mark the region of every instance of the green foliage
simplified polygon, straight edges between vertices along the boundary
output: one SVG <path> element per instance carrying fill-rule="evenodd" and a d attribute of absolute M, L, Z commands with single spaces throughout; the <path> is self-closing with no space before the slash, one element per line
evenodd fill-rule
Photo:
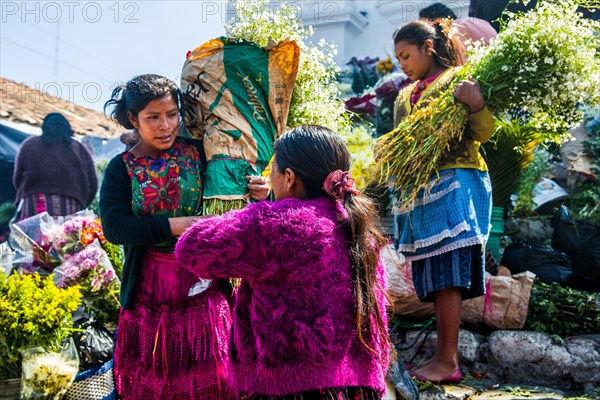
<path fill-rule="evenodd" d="M 570 204 L 574 219 L 596 224 L 600 223 L 600 185 L 598 182 L 600 179 L 600 105 L 596 105 L 595 107 L 589 106 L 582 107 L 584 114 L 584 122 L 588 130 L 592 136 L 590 140 L 583 142 L 585 151 L 590 157 L 593 165 L 592 172 L 596 174 L 595 181 L 589 181 L 581 185 L 576 192 L 572 195 Z"/>
<path fill-rule="evenodd" d="M 536 279 L 532 288 L 527 319 L 525 329 L 554 334 L 563 337 L 588 333 L 596 333 L 600 331 L 600 295 L 596 293 L 589 293 L 560 286 L 558 283 L 546 284 Z"/>
<path fill-rule="evenodd" d="M 366 88 L 366 84 L 365 79 L 362 73 L 360 71 L 354 75 L 352 83 L 352 91 L 358 95 L 361 95 L 365 89 Z"/>
<path fill-rule="evenodd" d="M 295 40 L 301 50 L 299 69 L 291 101 L 287 125 L 291 128 L 303 125 L 312 124 L 325 126 L 335 131 L 349 130 L 350 119 L 341 100 L 336 82 L 336 76 L 339 70 L 333 58 L 337 53 L 335 46 L 321 39 L 317 44 L 307 43 L 315 30 L 311 27 L 304 27 L 301 18 L 298 17 L 300 10 L 297 4 L 282 2 L 275 5 L 265 0 L 237 0 L 231 3 L 236 15 L 234 21 L 225 27 L 228 36 L 253 42 L 263 47 L 271 41 L 278 42 L 286 39 Z"/>
<path fill-rule="evenodd" d="M 586 153 L 592 157 L 592 161 L 595 166 L 591 169 L 596 175 L 596 179 L 600 178 L 600 133 L 592 139 L 583 143 Z"/>
<path fill-rule="evenodd" d="M 112 265 L 119 280 L 121 280 L 124 260 L 125 259 L 124 252 L 122 246 L 106 241 L 102 246 L 106 253 Z"/>
<path fill-rule="evenodd" d="M 108 162 L 107 160 L 103 160 L 96 163 L 95 167 L 99 183 L 101 184 Z M 87 209 L 93 210 L 96 215 L 100 215 L 99 208 L 99 201 L 100 193 L 99 189 L 94 199 Z"/>
<path fill-rule="evenodd" d="M 380 77 L 377 71 L 377 63 L 379 59 L 367 57 L 362 59 L 358 59 L 354 56 L 347 65 L 350 65 L 352 80 L 352 90 L 356 96 L 362 96 L 366 90 L 375 86 Z M 391 69 L 391 61 L 389 62 Z"/>
<path fill-rule="evenodd" d="M 572 212 L 574 220 L 582 221 L 594 224 L 600 224 L 600 185 L 596 182 L 590 182 L 579 187 L 576 193 L 570 198 L 570 208 Z"/>
<path fill-rule="evenodd" d="M 244 208 L 247 205 L 246 200 L 242 199 L 238 200 L 225 200 L 217 198 L 213 198 L 209 199 L 205 199 L 203 202 L 203 215 L 221 215 L 227 212 Z"/>
<path fill-rule="evenodd" d="M 492 184 L 493 206 L 500 207 L 505 206 L 511 195 L 516 192 L 521 174 L 532 162 L 534 149 L 543 139 L 543 134 L 531 124 L 521 122 L 517 119 L 512 119 L 506 115 L 496 119 L 495 131 L 492 140 L 482 145 L 481 150 L 487 164 Z"/>
<path fill-rule="evenodd" d="M 13 216 L 16 210 L 15 206 L 14 206 L 13 202 L 7 202 L 9 201 L 2 203 L 0 206 L 0 224 L 7 224 Z"/>
<path fill-rule="evenodd" d="M 116 285 L 95 292 L 86 287 L 82 287 L 81 289 L 83 300 L 83 308 L 84 312 L 94 317 L 93 318 L 109 328 L 116 327 L 119 320 L 120 310 L 119 294 L 120 288 Z"/>
<path fill-rule="evenodd" d="M 535 151 L 530 165 L 522 172 L 518 187 L 518 195 L 513 213 L 516 217 L 526 217 L 532 215 L 535 204 L 533 200 L 533 189 L 544 173 L 547 169 L 548 163 L 550 156 L 543 148 L 538 147 Z"/>
<path fill-rule="evenodd" d="M 350 132 L 341 132 L 351 155 L 351 160 L 352 164 L 350 172 L 356 184 L 357 188 L 361 190 L 366 187 L 371 178 L 370 173 L 374 157 L 373 150 L 373 126 L 367 122 L 363 124 L 357 124 L 353 126 Z"/>
<path fill-rule="evenodd" d="M 62 289 L 57 288 L 52 280 L 52 276 L 41 278 L 38 274 L 21 276 L 17 274 L 7 277 L 0 271 L 0 379 L 10 379 L 20 377 L 22 355 L 18 350 L 33 347 L 41 347 L 50 351 L 59 351 L 61 340 L 71 335 L 73 329 L 72 312 L 76 310 L 80 304 L 81 295 L 79 286 Z"/>

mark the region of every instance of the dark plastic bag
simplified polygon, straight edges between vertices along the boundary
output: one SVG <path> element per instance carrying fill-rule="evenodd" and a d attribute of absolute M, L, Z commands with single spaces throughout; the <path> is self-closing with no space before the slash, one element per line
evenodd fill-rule
<path fill-rule="evenodd" d="M 83 332 L 77 332 L 73 335 L 76 347 L 79 355 L 80 365 L 80 371 L 84 371 L 101 365 L 112 359 L 114 346 L 113 337 L 112 333 L 99 322 L 91 320 L 82 324 L 81 328 L 86 330 Z"/>
<path fill-rule="evenodd" d="M 509 269 L 513 275 L 525 271 L 531 271 L 543 282 L 548 284 L 556 282 L 563 286 L 575 288 L 578 286 L 577 280 L 571 265 L 571 261 L 569 256 L 547 247 L 525 242 L 515 242 L 507 247 L 504 251 L 501 264 Z"/>
<path fill-rule="evenodd" d="M 552 222 L 554 229 L 552 239 L 552 245 L 554 249 L 564 252 L 570 256 L 573 270 L 582 281 L 597 288 L 600 283 L 600 226 L 582 222 L 575 222 L 571 219 L 568 211 L 566 207 L 562 206 L 554 217 Z"/>

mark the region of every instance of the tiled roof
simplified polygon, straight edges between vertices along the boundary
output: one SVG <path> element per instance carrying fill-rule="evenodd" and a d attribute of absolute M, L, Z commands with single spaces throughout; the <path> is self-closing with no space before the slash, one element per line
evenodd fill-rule
<path fill-rule="evenodd" d="M 58 112 L 64 115 L 70 123 L 75 134 L 83 136 L 90 135 L 106 138 L 118 137 L 125 130 L 102 113 L 47 94 L 22 84 L 0 77 L 0 119 L 27 124 L 40 127 L 46 115 L 53 112 Z"/>

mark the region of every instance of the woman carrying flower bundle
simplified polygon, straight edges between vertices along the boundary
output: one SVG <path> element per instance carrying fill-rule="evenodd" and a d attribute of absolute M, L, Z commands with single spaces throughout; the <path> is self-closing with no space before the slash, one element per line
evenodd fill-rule
<path fill-rule="evenodd" d="M 386 241 L 372 224 L 376 215 L 373 204 L 355 189 L 353 180 L 349 175 L 350 157 L 341 137 L 324 127 L 303 126 L 287 132 L 275 142 L 271 178 L 276 201 L 253 204 L 242 210 L 198 221 L 177 242 L 176 257 L 183 266 L 206 279 L 243 278 L 236 299 L 229 356 L 229 377 L 231 386 L 252 400 L 341 399 L 380 399 L 385 389 L 384 381 L 390 351 L 385 310 L 383 268 L 377 254 Z"/>
<path fill-rule="evenodd" d="M 229 399 L 234 397 L 228 388 L 223 364 L 226 359 L 226 348 L 231 317 L 228 303 L 217 281 L 204 281 L 178 265 L 173 253 L 176 240 L 201 212 L 203 160 L 201 156 L 202 146 L 192 141 L 177 138 L 180 125 L 180 92 L 173 82 L 161 76 L 148 74 L 136 77 L 114 91 L 106 106 L 113 106 L 112 117 L 125 128 L 136 130 L 140 139 L 131 149 L 113 158 L 107 166 L 101 190 L 100 208 L 104 233 L 107 240 L 125 246 L 126 258 L 122 275 L 121 308 L 115 351 L 115 385 L 123 399 Z M 257 197 L 265 198 L 269 187 L 250 185 L 251 189 L 259 189 Z"/>
<path fill-rule="evenodd" d="M 438 337 L 437 349 L 434 357 L 423 364 L 413 373 L 418 379 L 439 383 L 461 381 L 462 375 L 459 367 L 457 347 L 462 300 L 482 295 L 484 291 L 484 250 L 488 235 L 491 213 L 491 186 L 485 162 L 479 154 L 479 145 L 491 137 L 494 125 L 493 117 L 486 107 L 478 83 L 471 79 L 459 82 L 453 93 L 455 98 L 469 106 L 470 116 L 461 139 L 450 143 L 441 160 L 429 160 L 436 165 L 436 172 L 432 175 L 426 188 L 418 191 L 413 201 L 407 202 L 399 199 L 394 211 L 396 224 L 395 243 L 398 252 L 412 263 L 413 281 L 420 300 L 435 302 Z M 460 69 L 460 57 L 456 42 L 448 37 L 444 22 L 439 20 L 433 22 L 417 21 L 407 24 L 394 34 L 395 52 L 404 73 L 415 82 L 401 91 L 396 101 L 395 125 L 411 114 L 418 113 L 423 106 L 435 101 L 440 92 L 446 89 Z M 403 187 L 397 189 L 407 192 L 411 189 Z M 444 131 L 429 133 L 444 135 Z"/>

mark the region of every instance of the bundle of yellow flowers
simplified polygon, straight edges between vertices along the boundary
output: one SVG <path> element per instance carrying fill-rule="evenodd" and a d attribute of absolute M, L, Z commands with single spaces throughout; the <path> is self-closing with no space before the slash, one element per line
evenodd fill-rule
<path fill-rule="evenodd" d="M 376 66 L 376 71 L 378 75 L 378 76 L 382 77 L 392 72 L 393 70 L 393 66 L 392 62 L 391 57 L 387 57 L 387 58 L 379 62 Z"/>
<path fill-rule="evenodd" d="M 64 289 L 60 289 L 56 287 L 51 276 L 43 278 L 36 273 L 32 275 L 24 275 L 12 274 L 8 278 L 0 271 L 0 379 L 9 379 L 21 377 L 21 355 L 19 350 L 34 347 L 41 347 L 50 351 L 59 350 L 61 341 L 73 333 L 73 326 L 72 313 L 77 309 L 81 302 L 81 295 L 79 286 L 75 286 Z"/>

